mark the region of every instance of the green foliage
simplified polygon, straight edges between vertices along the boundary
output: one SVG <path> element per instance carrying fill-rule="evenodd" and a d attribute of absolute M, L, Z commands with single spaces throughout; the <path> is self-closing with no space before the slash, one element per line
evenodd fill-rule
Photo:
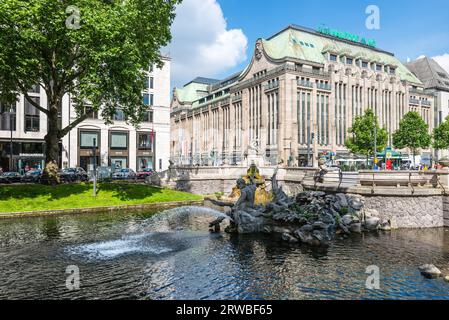
<path fill-rule="evenodd" d="M 431 137 L 428 131 L 429 127 L 418 112 L 409 112 L 403 118 L 400 123 L 399 129 L 393 134 L 393 144 L 395 148 L 400 149 L 409 148 L 412 152 L 414 156 L 418 149 L 424 148 L 428 148 L 431 144 Z"/>
<path fill-rule="evenodd" d="M 356 117 L 353 126 L 347 132 L 352 135 L 345 143 L 346 146 L 352 153 L 367 156 L 374 155 L 375 145 L 374 133 L 376 128 L 377 134 L 377 150 L 381 151 L 386 148 L 388 137 L 387 131 L 379 126 L 378 120 L 371 109 L 367 109 L 363 116 Z"/>
<path fill-rule="evenodd" d="M 341 211 L 340 209 L 340 214 L 343 216 L 348 214 L 349 210 L 349 208 L 347 207 L 342 207 Z"/>
<path fill-rule="evenodd" d="M 98 186 L 98 192 L 97 197 L 93 197 L 93 186 L 91 183 L 73 184 L 64 184 L 56 186 L 26 185 L 0 186 L 0 213 L 13 212 L 27 212 L 34 211 L 84 208 L 110 206 L 133 205 L 166 202 L 197 200 L 202 200 L 204 197 L 184 192 L 158 188 L 135 184 L 129 184 L 128 183 L 100 183 Z"/>
<path fill-rule="evenodd" d="M 220 199 L 224 196 L 224 192 L 215 192 L 214 194 L 217 199 L 220 200 L 222 200 Z"/>
<path fill-rule="evenodd" d="M 433 147 L 438 150 L 448 149 L 449 147 L 449 117 L 447 117 L 444 122 L 439 125 L 438 127 L 434 128 L 433 133 Z"/>
<path fill-rule="evenodd" d="M 23 93 L 29 102 L 49 118 L 49 126 L 46 143 L 53 146 L 73 128 L 88 117 L 84 113 L 84 107 L 87 101 L 93 110 L 101 110 L 106 123 L 111 123 L 117 107 L 122 109 L 128 122 L 136 126 L 142 121 L 146 108 L 143 103 L 142 94 L 145 76 L 143 71 L 149 69 L 151 65 L 163 66 L 160 56 L 160 48 L 167 45 L 171 39 L 170 27 L 175 16 L 174 11 L 180 0 L 79 0 L 75 1 L 59 0 L 0 0 L 0 101 L 7 103 L 15 102 L 19 93 Z M 58 128 L 57 114 L 65 94 L 69 94 L 75 105 L 78 118 L 65 128 Z M 45 89 L 47 97 L 47 108 L 43 108 L 30 99 L 27 93 L 28 89 L 39 83 Z M 47 148 L 47 161 L 56 161 L 57 153 L 51 154 L 51 148 Z"/>

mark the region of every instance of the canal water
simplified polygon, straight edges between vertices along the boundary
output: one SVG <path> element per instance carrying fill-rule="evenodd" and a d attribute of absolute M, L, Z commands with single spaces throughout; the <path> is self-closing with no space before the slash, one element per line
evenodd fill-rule
<path fill-rule="evenodd" d="M 449 269 L 449 229 L 409 230 L 353 236 L 347 239 L 336 239 L 327 250 L 288 245 L 268 235 L 234 236 L 226 234 L 212 234 L 208 232 L 208 222 L 214 219 L 214 211 L 190 207 L 176 209 L 161 213 L 110 214 L 82 215 L 0 220 L 0 299 L 449 299 L 449 284 L 442 279 L 430 280 L 423 278 L 417 269 L 421 264 L 432 263 L 443 269 Z M 380 289 L 367 289 L 367 266 L 378 265 L 380 273 Z M 79 268 L 80 289 L 71 291 L 66 287 L 68 266 Z"/>

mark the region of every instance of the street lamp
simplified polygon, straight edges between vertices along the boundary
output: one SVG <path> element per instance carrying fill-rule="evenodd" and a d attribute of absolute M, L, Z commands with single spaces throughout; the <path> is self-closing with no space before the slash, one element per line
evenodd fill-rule
<path fill-rule="evenodd" d="M 377 124 L 376 117 L 374 117 L 374 162 L 373 169 L 376 166 L 378 161 L 377 160 Z"/>
<path fill-rule="evenodd" d="M 9 113 L 10 121 L 10 170 L 8 171 L 12 171 L 13 165 L 13 120 L 15 113 L 13 108 L 11 105 Z"/>

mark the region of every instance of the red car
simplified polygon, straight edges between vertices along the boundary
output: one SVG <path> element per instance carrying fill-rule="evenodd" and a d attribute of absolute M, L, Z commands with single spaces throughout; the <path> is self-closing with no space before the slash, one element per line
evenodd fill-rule
<path fill-rule="evenodd" d="M 150 176 L 151 176 L 155 173 L 153 169 L 142 169 L 141 171 L 137 172 L 137 178 L 140 179 L 145 179 Z"/>

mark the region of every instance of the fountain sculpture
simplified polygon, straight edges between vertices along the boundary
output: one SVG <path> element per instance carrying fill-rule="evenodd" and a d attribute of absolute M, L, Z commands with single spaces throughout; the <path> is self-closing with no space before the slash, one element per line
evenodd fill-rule
<path fill-rule="evenodd" d="M 303 243 L 315 246 L 326 246 L 331 240 L 337 236 L 345 237 L 352 233 L 360 233 L 364 230 L 372 231 L 380 228 L 387 229 L 389 221 L 381 221 L 374 210 L 363 210 L 362 198 L 356 195 L 332 194 L 317 191 L 305 192 L 293 197 L 288 196 L 282 189 L 277 180 L 277 168 L 271 179 L 272 190 L 268 197 L 269 201 L 261 202 L 256 201 L 258 191 L 263 179 L 260 175 L 258 169 L 253 167 L 248 170 L 248 174 L 257 173 L 253 178 L 246 177 L 238 179 L 237 186 L 239 197 L 228 214 L 231 219 L 230 225 L 226 228 L 225 232 L 242 234 L 260 232 L 281 234 L 283 240 L 293 243 Z M 222 221 L 217 220 L 211 224 L 217 231 L 221 230 L 215 226 Z M 216 202 L 215 204 L 229 207 L 229 204 Z M 236 194 L 237 190 L 232 191 Z"/>

